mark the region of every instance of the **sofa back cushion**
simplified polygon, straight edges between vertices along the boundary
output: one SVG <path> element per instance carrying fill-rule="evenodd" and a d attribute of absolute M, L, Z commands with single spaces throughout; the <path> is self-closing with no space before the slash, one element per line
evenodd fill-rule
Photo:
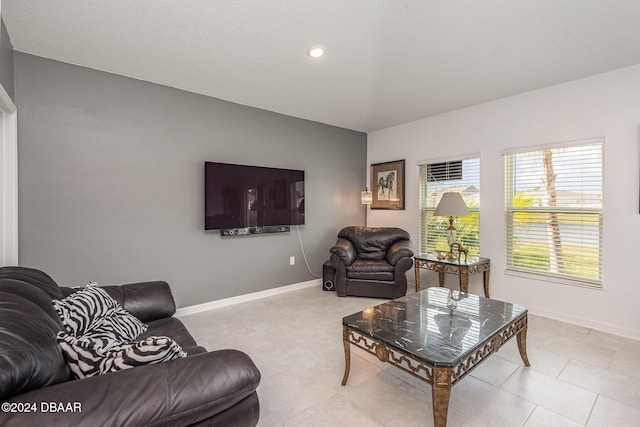
<path fill-rule="evenodd" d="M 51 305 L 51 299 L 49 295 L 37 287 L 21 281 L 0 278 L 0 400 L 4 400 L 15 395 L 72 379 L 71 373 L 65 361 L 61 350 L 56 341 L 56 335 L 63 327 Z"/>
<path fill-rule="evenodd" d="M 62 292 L 56 282 L 47 274 L 39 270 L 31 268 L 15 266 L 0 267 L 0 279 L 12 279 L 27 283 L 40 289 L 48 295 L 50 296 L 50 299 L 62 297 Z"/>
<path fill-rule="evenodd" d="M 147 322 L 159 319 L 169 318 L 175 314 L 176 308 L 171 289 L 165 281 L 144 282 L 128 284 L 125 286 L 114 285 L 108 286 L 101 286 L 105 291 L 129 312 L 144 322 Z M 64 288 L 61 289 L 65 292 Z"/>
<path fill-rule="evenodd" d="M 343 228 L 339 233 L 337 237 L 349 239 L 354 245 L 358 254 L 358 259 L 380 260 L 384 259 L 390 247 L 399 240 L 410 240 L 410 234 L 402 229 L 394 227 L 367 227 L 351 226 Z"/>

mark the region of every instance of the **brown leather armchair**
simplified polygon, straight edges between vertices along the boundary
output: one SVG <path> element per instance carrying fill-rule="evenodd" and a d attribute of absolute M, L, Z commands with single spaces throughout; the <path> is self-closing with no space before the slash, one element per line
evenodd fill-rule
<path fill-rule="evenodd" d="M 344 228 L 339 232 L 337 243 L 330 249 L 331 255 L 330 262 L 336 271 L 334 282 L 336 291 L 338 296 L 358 296 L 394 299 L 406 295 L 407 281 L 405 273 L 413 266 L 413 252 L 409 233 L 402 229 L 393 227 L 370 227 L 350 226 Z"/>

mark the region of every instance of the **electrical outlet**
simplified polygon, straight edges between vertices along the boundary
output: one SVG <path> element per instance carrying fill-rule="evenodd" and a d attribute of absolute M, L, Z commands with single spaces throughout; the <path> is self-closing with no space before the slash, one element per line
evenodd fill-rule
<path fill-rule="evenodd" d="M 295 265 L 295 256 L 290 256 L 289 262 L 291 266 L 294 265 Z"/>

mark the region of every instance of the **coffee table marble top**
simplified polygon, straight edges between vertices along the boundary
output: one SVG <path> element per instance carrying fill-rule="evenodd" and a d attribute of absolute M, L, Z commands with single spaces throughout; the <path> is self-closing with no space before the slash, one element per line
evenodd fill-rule
<path fill-rule="evenodd" d="M 366 336 L 369 336 L 388 346 L 410 354 L 417 359 L 438 367 L 454 367 L 504 330 L 506 326 L 527 315 L 527 310 L 521 306 L 444 288 L 433 287 L 362 311 L 343 318 L 343 325 Z"/>

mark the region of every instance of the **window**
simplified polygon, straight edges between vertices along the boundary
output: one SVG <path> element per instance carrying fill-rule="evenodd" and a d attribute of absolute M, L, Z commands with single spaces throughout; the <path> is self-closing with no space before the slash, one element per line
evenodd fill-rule
<path fill-rule="evenodd" d="M 421 253 L 435 252 L 437 251 L 448 252 L 449 248 L 447 244 L 446 231 L 449 225 L 448 217 L 437 217 L 433 215 L 443 193 L 451 191 L 460 192 L 472 215 L 465 217 L 455 218 L 455 226 L 457 230 L 457 236 L 456 240 L 469 250 L 469 254 L 479 254 L 480 194 L 480 162 L 479 155 L 466 158 L 460 158 L 449 161 L 429 162 L 421 162 L 419 174 L 420 184 L 420 198 L 419 202 L 420 210 L 420 239 L 419 244 Z"/>
<path fill-rule="evenodd" d="M 535 274 L 537 278 L 543 278 L 564 283 L 601 287 L 602 283 L 602 214 L 603 186 L 603 138 L 558 146 L 544 147 L 534 151 L 504 152 L 505 167 L 506 271 L 512 273 L 526 275 Z"/>

